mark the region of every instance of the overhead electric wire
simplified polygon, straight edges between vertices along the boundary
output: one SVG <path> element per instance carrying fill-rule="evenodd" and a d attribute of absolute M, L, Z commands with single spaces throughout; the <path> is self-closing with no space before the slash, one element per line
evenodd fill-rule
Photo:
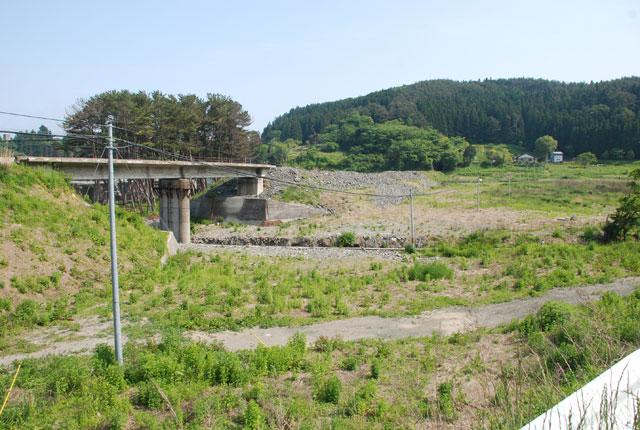
<path fill-rule="evenodd" d="M 408 198 L 410 194 L 398 195 L 378 194 L 341 190 L 322 187 L 306 184 L 302 184 L 274 177 L 257 175 L 227 166 L 222 166 L 218 164 L 216 167 L 236 174 L 240 174 L 246 177 L 262 178 L 270 181 L 277 182 L 300 188 L 306 188 L 326 192 L 381 198 Z M 130 146 L 134 146 L 152 151 L 168 157 L 203 165 L 209 165 L 212 163 L 199 160 L 194 160 L 191 158 L 172 153 L 145 145 L 119 138 L 113 138 L 118 141 L 126 143 Z M 36 136 L 57 137 L 66 138 L 71 137 L 81 139 L 92 140 L 102 138 L 106 136 L 71 134 L 62 135 L 56 134 L 52 134 L 40 135 L 36 133 L 7 130 L 0 130 L 0 133 L 6 133 Z M 62 122 L 66 120 L 2 111 L 0 113 L 1 114 Z M 419 193 L 413 194 L 414 197 L 438 194 L 444 191 L 428 193 Z M 135 134 L 134 132 L 123 127 L 113 126 L 115 128 L 126 132 Z M 168 140 L 169 142 L 180 143 L 185 143 L 178 141 Z"/>
<path fill-rule="evenodd" d="M 116 129 L 124 131 L 135 135 L 136 133 L 137 132 L 121 127 L 120 127 L 113 125 L 113 128 Z M 171 143 L 183 144 L 186 142 L 180 140 L 168 139 L 164 138 L 163 140 L 166 142 Z M 233 156 L 234 154 L 224 151 L 218 151 L 220 150 L 216 151 L 222 154 L 225 155 Z M 242 158 L 249 159 L 258 159 L 255 157 L 228 157 L 231 159 L 237 158 L 238 159 Z M 199 160 L 202 161 L 204 160 Z"/>
<path fill-rule="evenodd" d="M 63 122 L 66 120 L 61 119 L 46 117 L 32 115 L 17 113 L 12 112 L 0 111 L 0 114 L 15 116 L 22 117 L 38 119 L 53 121 L 59 122 Z"/>
<path fill-rule="evenodd" d="M 307 188 L 325 192 L 329 192 L 369 197 L 386 198 L 408 198 L 410 194 L 397 195 L 379 194 L 350 191 L 334 189 L 316 186 L 308 184 L 302 184 L 264 175 L 254 174 L 228 166 L 222 166 L 216 163 L 215 167 L 232 173 L 241 175 L 244 177 L 261 178 L 289 185 L 300 188 Z M 187 157 L 172 153 L 145 145 L 118 138 L 113 139 L 135 146 L 152 151 L 165 156 L 173 158 L 206 166 L 210 166 L 212 163 L 192 159 Z M 429 193 L 421 193 L 413 194 L 413 196 L 421 196 L 438 194 L 444 191 Z"/>

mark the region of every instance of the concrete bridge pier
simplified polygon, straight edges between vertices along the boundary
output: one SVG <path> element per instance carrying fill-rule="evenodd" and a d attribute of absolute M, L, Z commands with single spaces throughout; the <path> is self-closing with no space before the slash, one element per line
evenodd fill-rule
<path fill-rule="evenodd" d="M 190 243 L 190 195 L 191 181 L 188 179 L 161 179 L 159 182 L 160 204 L 160 229 L 166 231 L 172 231 L 176 239 L 180 243 Z"/>
<path fill-rule="evenodd" d="M 256 177 L 237 177 L 237 196 L 254 195 L 260 195 L 264 190 L 264 178 L 262 177 L 263 173 L 263 169 L 257 169 L 256 172 L 258 176 Z"/>

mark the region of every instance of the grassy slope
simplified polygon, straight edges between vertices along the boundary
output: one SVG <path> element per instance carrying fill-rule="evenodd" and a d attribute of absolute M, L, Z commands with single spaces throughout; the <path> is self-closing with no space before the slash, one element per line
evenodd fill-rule
<path fill-rule="evenodd" d="M 59 321 L 72 319 L 74 315 L 86 313 L 89 307 L 92 313 L 101 308 L 107 312 L 111 299 L 108 209 L 99 205 L 90 205 L 74 194 L 66 178 L 59 174 L 17 166 L 9 168 L 0 167 L 0 223 L 3 227 L 0 232 L 0 321 L 0 332 L 3 336 L 0 342 L 0 350 L 5 350 L 12 345 L 6 335 L 18 333 L 21 328 L 49 324 Z M 166 234 L 147 227 L 139 216 L 125 211 L 117 210 L 117 221 L 119 264 L 123 279 L 140 272 L 159 265 L 159 258 L 164 252 Z"/>

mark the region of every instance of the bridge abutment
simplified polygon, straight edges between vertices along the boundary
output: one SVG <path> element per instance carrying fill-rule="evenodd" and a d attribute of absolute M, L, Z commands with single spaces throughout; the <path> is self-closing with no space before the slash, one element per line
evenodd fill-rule
<path fill-rule="evenodd" d="M 260 195 L 264 190 L 264 181 L 262 177 L 239 177 L 237 185 L 237 196 L 256 195 Z"/>
<path fill-rule="evenodd" d="M 161 179 L 159 182 L 160 206 L 160 230 L 172 231 L 176 239 L 180 243 L 190 243 L 190 206 L 189 195 L 192 182 L 188 179 Z"/>

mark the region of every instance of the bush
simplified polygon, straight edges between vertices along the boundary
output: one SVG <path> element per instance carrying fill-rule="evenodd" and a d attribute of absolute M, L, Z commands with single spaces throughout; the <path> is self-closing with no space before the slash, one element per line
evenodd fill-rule
<path fill-rule="evenodd" d="M 426 264 L 420 263 L 416 263 L 408 272 L 409 280 L 414 280 L 425 281 L 443 279 L 453 279 L 453 271 L 445 265 L 441 263 L 430 263 Z"/>
<path fill-rule="evenodd" d="M 338 238 L 338 245 L 341 247 L 352 247 L 354 246 L 356 241 L 356 237 L 355 233 L 351 232 L 343 232 Z"/>
<path fill-rule="evenodd" d="M 582 236 L 582 239 L 588 243 L 593 242 L 601 242 L 603 239 L 603 234 L 600 228 L 593 226 L 589 226 L 584 229 Z"/>
<path fill-rule="evenodd" d="M 544 331 L 548 331 L 557 326 L 563 325 L 572 319 L 574 315 L 574 307 L 567 303 L 561 302 L 549 301 L 543 305 L 536 315 L 539 322 L 540 329 Z"/>
<path fill-rule="evenodd" d="M 358 361 L 356 357 L 350 356 L 352 357 L 348 357 L 343 361 L 342 366 L 343 369 L 349 371 L 354 371 L 356 370 L 358 365 Z"/>
<path fill-rule="evenodd" d="M 316 393 L 316 396 L 318 400 L 328 403 L 338 404 L 341 395 L 342 389 L 342 385 L 340 380 L 335 374 L 323 382 L 319 387 Z"/>
<path fill-rule="evenodd" d="M 371 378 L 375 379 L 379 379 L 380 375 L 381 375 L 382 365 L 381 361 L 379 359 L 375 359 L 371 364 L 370 373 L 371 371 Z"/>
<path fill-rule="evenodd" d="M 245 412 L 244 419 L 244 425 L 243 430 L 260 430 L 265 428 L 265 419 L 264 414 L 262 410 L 258 404 L 252 399 L 248 404 Z"/>
<path fill-rule="evenodd" d="M 31 299 L 24 299 L 21 303 L 17 305 L 13 314 L 14 321 L 15 319 L 20 325 L 29 326 L 33 325 L 37 320 L 39 311 L 39 305 L 35 300 Z"/>
<path fill-rule="evenodd" d="M 442 383 L 438 385 L 437 392 L 437 401 L 438 409 L 440 413 L 448 423 L 453 421 L 458 417 L 455 411 L 453 395 L 453 381 L 448 381 Z"/>
<path fill-rule="evenodd" d="M 406 244 L 404 249 L 407 254 L 413 254 L 416 252 L 416 248 L 413 243 L 410 243 Z"/>

